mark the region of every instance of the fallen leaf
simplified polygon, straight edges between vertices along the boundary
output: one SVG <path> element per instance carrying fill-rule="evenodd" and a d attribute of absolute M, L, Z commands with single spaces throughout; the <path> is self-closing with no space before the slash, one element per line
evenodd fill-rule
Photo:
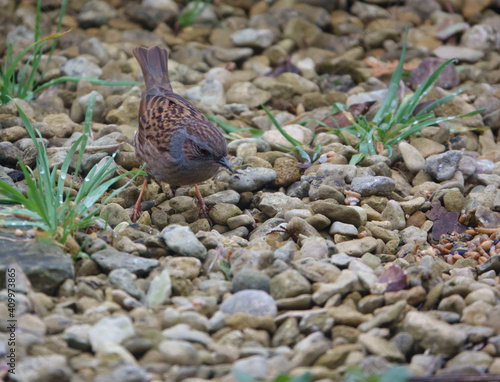
<path fill-rule="evenodd" d="M 386 62 L 377 59 L 373 57 L 367 57 L 364 61 L 372 70 L 372 77 L 380 77 L 386 74 L 392 74 L 400 62 L 398 60 Z M 415 69 L 415 65 L 408 63 L 403 63 L 403 70 L 407 71 L 411 71 Z"/>
<path fill-rule="evenodd" d="M 426 214 L 427 217 L 434 222 L 432 230 L 432 239 L 439 242 L 441 235 L 455 232 L 462 233 L 466 231 L 466 226 L 458 222 L 459 215 L 453 211 L 447 211 L 441 204 L 439 200 L 434 200 L 431 205 L 432 208 Z"/>

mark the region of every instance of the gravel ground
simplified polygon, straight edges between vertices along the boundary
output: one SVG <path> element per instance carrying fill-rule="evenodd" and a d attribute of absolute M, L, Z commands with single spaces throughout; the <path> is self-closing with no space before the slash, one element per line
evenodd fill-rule
<path fill-rule="evenodd" d="M 143 180 L 139 178 L 103 208 L 95 232 L 76 233 L 74 238 L 88 256 L 75 259 L 59 246 L 34 240 L 30 231 L 17 232 L 0 226 L 0 282 L 5 283 L 5 269 L 15 270 L 15 373 L 8 374 L 11 332 L 8 289 L 0 290 L 0 376 L 9 381 L 133 382 L 152 381 L 237 381 L 238 372 L 257 379 L 271 380 L 282 372 L 295 377 L 309 370 L 314 381 L 344 381 L 348 367 L 356 366 L 372 375 L 401 364 L 417 377 L 500 374 L 500 139 L 500 4 L 495 0 L 351 2 L 320 0 L 219 0 L 206 7 L 196 23 L 183 27 L 176 21 L 191 8 L 173 0 L 111 1 L 70 1 L 61 30 L 73 29 L 60 38 L 45 76 L 46 80 L 70 75 L 114 81 L 142 80 L 140 68 L 130 52 L 134 47 L 159 45 L 170 49 L 169 71 L 174 90 L 207 112 L 242 130 L 229 134 L 228 151 L 234 175 L 223 169 L 211 180 L 199 186 L 210 208 L 210 220 L 197 218 L 194 188 L 150 182 L 145 193 L 144 215 L 133 225 L 129 216 Z M 89 145 L 97 149 L 84 155 L 81 177 L 120 146 L 115 162 L 118 172 L 140 168 L 132 147 L 142 86 L 99 86 L 85 80 L 46 88 L 29 101 L 16 100 L 40 132 L 48 148 L 71 144 L 81 133 L 90 92 L 97 94 Z M 437 109 L 436 116 L 450 116 L 485 108 L 482 114 L 432 125 L 391 148 L 349 165 L 357 150 L 312 120 L 322 121 L 332 115 L 332 103 L 373 104 L 365 115 L 372 118 L 386 94 L 390 77 L 401 52 L 404 27 L 409 27 L 405 70 L 410 71 L 404 92 L 411 93 L 444 59 L 457 58 L 457 65 L 448 68 L 425 99 L 437 99 L 468 85 L 465 91 Z M 13 182 L 18 156 L 33 166 L 33 145 L 12 102 L 0 106 L 0 178 L 26 192 L 25 181 Z M 34 1 L 0 0 L 0 30 L 18 53 L 33 41 Z M 260 107 L 264 103 L 287 132 L 300 142 L 311 156 L 320 144 L 318 159 L 306 165 L 298 152 L 286 152 L 280 146 L 291 147 Z M 47 36 L 56 29 L 59 2 L 42 2 L 42 35 Z M 57 150 L 50 153 L 50 166 L 61 165 L 65 153 Z M 0 41 L 0 58 L 6 55 L 6 41 Z M 354 147 L 358 142 L 355 136 L 345 137 Z"/>

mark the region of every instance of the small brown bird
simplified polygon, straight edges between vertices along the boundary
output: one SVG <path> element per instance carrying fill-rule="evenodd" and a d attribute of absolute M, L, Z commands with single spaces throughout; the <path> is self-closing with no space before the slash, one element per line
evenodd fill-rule
<path fill-rule="evenodd" d="M 227 158 L 227 144 L 223 135 L 203 114 L 200 110 L 183 98 L 173 92 L 168 75 L 168 51 L 157 46 L 149 49 L 138 47 L 133 50 L 134 55 L 140 65 L 146 85 L 146 90 L 142 95 L 139 111 L 139 126 L 134 139 L 135 152 L 138 159 L 145 164 L 145 169 L 148 174 L 158 180 L 177 186 L 194 184 L 197 194 L 200 209 L 206 214 L 206 208 L 197 184 L 214 176 L 221 165 L 233 172 Z M 147 177 L 131 216 L 133 222 L 139 217 L 141 212 L 140 204 L 147 181 Z"/>

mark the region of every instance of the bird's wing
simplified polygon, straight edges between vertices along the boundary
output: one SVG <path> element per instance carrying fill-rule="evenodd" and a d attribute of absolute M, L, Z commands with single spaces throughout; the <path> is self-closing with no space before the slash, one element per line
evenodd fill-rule
<path fill-rule="evenodd" d="M 170 92 L 165 92 L 162 94 L 144 94 L 141 100 L 139 112 L 139 117 L 138 143 L 144 145 L 147 140 L 161 152 L 165 152 L 169 150 L 172 136 L 176 129 L 182 128 L 186 128 L 186 121 L 190 121 L 189 126 L 205 123 L 209 122 L 201 111 L 180 96 Z"/>

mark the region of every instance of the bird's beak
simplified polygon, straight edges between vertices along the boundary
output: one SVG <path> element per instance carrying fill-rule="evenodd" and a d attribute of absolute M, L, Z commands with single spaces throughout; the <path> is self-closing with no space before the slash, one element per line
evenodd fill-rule
<path fill-rule="evenodd" d="M 234 172 L 234 171 L 228 161 L 227 157 L 223 157 L 223 158 L 219 160 L 219 164 L 220 164 L 224 167 L 231 171 L 233 174 Z"/>

